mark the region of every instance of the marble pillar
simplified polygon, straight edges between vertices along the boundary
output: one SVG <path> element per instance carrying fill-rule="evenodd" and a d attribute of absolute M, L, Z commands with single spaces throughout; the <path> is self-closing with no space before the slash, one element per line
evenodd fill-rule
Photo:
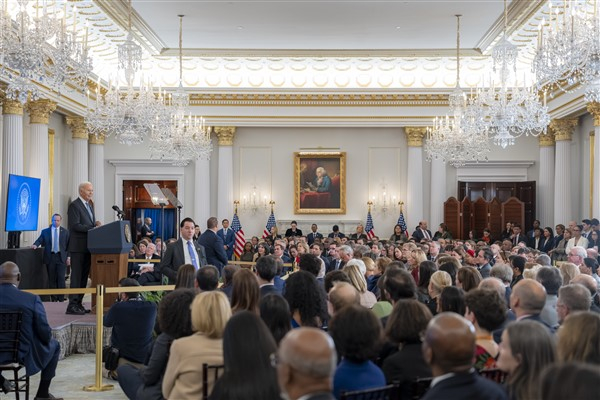
<path fill-rule="evenodd" d="M 538 197 L 538 210 L 536 218 L 540 220 L 543 227 L 547 226 L 551 227 L 555 227 L 554 214 L 555 178 L 555 139 L 553 130 L 549 129 L 547 134 L 543 134 L 539 136 L 540 155 L 538 190 L 537 199 Z M 563 221 L 555 223 L 565 223 Z"/>
<path fill-rule="evenodd" d="M 592 196 L 592 214 L 590 217 L 600 218 L 600 103 L 593 102 L 588 104 L 588 111 L 594 116 L 594 134 L 593 138 L 594 146 L 593 152 L 594 158 L 592 186 L 590 189 Z"/>
<path fill-rule="evenodd" d="M 406 127 L 405 132 L 407 136 L 408 142 L 407 189 L 407 200 L 405 204 L 406 209 L 405 216 L 409 233 L 411 233 L 420 220 L 424 219 L 423 192 L 423 139 L 426 133 L 426 127 Z"/>
<path fill-rule="evenodd" d="M 446 199 L 446 163 L 439 159 L 433 157 L 431 164 L 431 188 L 430 195 L 431 193 L 430 216 L 430 230 L 435 231 L 440 223 L 444 222 L 444 217 L 443 206 Z"/>
<path fill-rule="evenodd" d="M 198 159 L 195 161 L 194 198 L 194 219 L 199 226 L 201 222 L 206 222 L 211 215 L 210 208 L 210 161 L 207 159 Z M 204 229 L 205 225 L 201 227 Z"/>
<path fill-rule="evenodd" d="M 218 139 L 219 150 L 218 159 L 217 198 L 217 217 L 220 221 L 226 218 L 231 220 L 233 216 L 233 144 L 236 127 L 215 127 L 215 133 Z"/>
<path fill-rule="evenodd" d="M 66 124 L 71 128 L 73 144 L 71 184 L 71 199 L 77 198 L 79 194 L 78 191 L 79 184 L 89 181 L 88 168 L 88 140 L 89 136 L 86 125 L 84 121 L 84 117 L 78 116 L 66 116 Z M 90 182 L 95 186 L 96 182 Z M 94 196 L 94 201 L 96 200 Z"/>
<path fill-rule="evenodd" d="M 554 131 L 556 144 L 555 157 L 554 220 L 555 224 L 562 224 L 567 225 L 570 220 L 574 217 L 572 201 L 571 176 L 571 138 L 574 130 L 577 125 L 577 119 L 561 119 L 552 121 L 549 127 Z"/>
<path fill-rule="evenodd" d="M 89 137 L 89 181 L 93 183 L 95 195 L 93 199 L 95 206 L 95 215 L 97 220 L 103 223 L 112 222 L 113 219 L 105 220 L 105 198 L 104 175 L 104 146 L 105 136 L 90 134 Z M 119 207 L 123 208 L 122 203 Z"/>

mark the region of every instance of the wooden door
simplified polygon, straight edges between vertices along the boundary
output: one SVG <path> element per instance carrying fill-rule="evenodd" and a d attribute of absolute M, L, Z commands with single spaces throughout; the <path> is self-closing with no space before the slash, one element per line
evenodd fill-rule
<path fill-rule="evenodd" d="M 460 236 L 461 228 L 461 205 L 459 201 L 454 197 L 450 197 L 444 204 L 444 221 L 446 224 L 449 231 L 454 238 L 458 238 Z"/>
<path fill-rule="evenodd" d="M 502 203 L 502 227 L 509 221 L 521 224 L 522 228 L 522 231 L 526 231 L 523 227 L 525 222 L 525 204 L 521 201 L 515 197 L 513 197 Z"/>
<path fill-rule="evenodd" d="M 460 216 L 461 220 L 461 229 L 459 238 L 463 239 L 468 238 L 468 234 L 471 229 L 472 225 L 473 213 L 473 206 L 471 200 L 466 196 L 461 203 L 461 212 Z"/>
<path fill-rule="evenodd" d="M 479 238 L 483 236 L 483 230 L 488 228 L 488 203 L 483 197 L 479 197 L 473 204 L 473 218 L 472 227 L 476 232 L 476 238 Z"/>
<path fill-rule="evenodd" d="M 494 198 L 489 204 L 488 224 L 491 234 L 493 240 L 499 240 L 501 236 L 504 226 L 502 216 L 502 206 L 500 201 L 498 198 Z"/>

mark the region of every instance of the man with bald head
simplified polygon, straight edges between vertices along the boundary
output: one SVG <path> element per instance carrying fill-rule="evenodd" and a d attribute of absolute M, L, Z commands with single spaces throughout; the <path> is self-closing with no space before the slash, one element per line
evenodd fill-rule
<path fill-rule="evenodd" d="M 0 265 L 0 306 L 3 310 L 12 311 L 21 311 L 22 317 L 18 358 L 25 366 L 27 376 L 31 376 L 41 371 L 40 383 L 34 400 L 56 399 L 49 392 L 50 383 L 55 374 L 60 352 L 60 344 L 52 338 L 51 329 L 47 321 L 45 310 L 39 296 L 18 290 L 21 277 L 18 266 L 11 262 L 6 262 Z M 11 359 L 4 359 L 6 352 L 0 358 L 0 364 L 7 364 Z M 0 334 L 0 341 L 9 340 L 4 334 Z"/>
<path fill-rule="evenodd" d="M 444 399 L 496 400 L 507 399 L 507 395 L 501 386 L 490 380 L 483 378 L 477 374 L 473 368 L 473 361 L 475 353 L 476 341 L 475 329 L 471 323 L 463 317 L 455 313 L 445 312 L 434 317 L 428 324 L 422 346 L 423 356 L 430 367 L 434 378 L 423 400 Z"/>
<path fill-rule="evenodd" d="M 590 311 L 600 313 L 600 296 L 598 293 L 598 289 L 595 280 L 590 275 L 580 274 L 573 278 L 570 283 L 573 284 L 578 284 L 582 285 L 587 288 L 590 293 L 591 299 L 591 304 Z"/>
<path fill-rule="evenodd" d="M 542 285 L 542 284 L 532 279 L 523 279 L 516 284 L 513 288 L 510 299 L 510 307 L 516 315 L 516 321 L 527 320 L 534 320 L 541 323 L 549 329 L 553 333 L 554 329 L 541 319 L 540 315 L 546 303 L 546 291 Z"/>
<path fill-rule="evenodd" d="M 334 286 L 330 290 L 328 294 L 328 311 L 330 316 L 332 317 L 340 310 L 344 307 L 351 305 L 360 305 L 360 295 L 354 286 L 349 283 L 339 281 L 334 283 Z"/>
<path fill-rule="evenodd" d="M 292 400 L 302 399 L 307 400 L 334 400 L 332 393 L 332 378 L 336 368 L 337 358 L 334 343 L 330 336 L 319 329 L 315 328 L 302 327 L 291 331 L 282 339 L 276 358 L 277 374 L 279 385 L 286 398 Z"/>

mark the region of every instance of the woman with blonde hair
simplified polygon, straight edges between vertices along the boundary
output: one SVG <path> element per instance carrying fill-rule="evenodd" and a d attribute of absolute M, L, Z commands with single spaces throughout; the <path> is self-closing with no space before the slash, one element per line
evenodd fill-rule
<path fill-rule="evenodd" d="M 231 309 L 226 295 L 219 291 L 201 292 L 194 298 L 191 308 L 191 321 L 194 335 L 174 340 L 170 348 L 170 353 L 162 385 L 162 393 L 164 398 L 181 400 L 201 398 L 203 389 L 202 370 L 200 366 L 204 363 L 211 364 L 223 364 L 222 338 L 227 322 L 231 316 Z M 208 384 L 210 393 L 214 384 L 214 377 L 209 377 Z"/>
<path fill-rule="evenodd" d="M 445 287 L 452 286 L 452 281 L 450 276 L 447 272 L 443 271 L 435 271 L 431 276 L 428 288 L 429 295 L 433 301 L 435 301 L 437 305 L 436 309 L 439 310 L 440 308 L 439 296 L 440 296 L 442 291 Z"/>
<path fill-rule="evenodd" d="M 416 248 L 410 252 L 410 254 L 407 259 L 407 263 L 409 271 L 417 284 L 419 281 L 419 266 L 423 261 L 427 261 L 427 257 L 424 251 L 420 248 Z"/>
<path fill-rule="evenodd" d="M 232 282 L 231 308 L 233 313 L 243 310 L 251 311 L 258 315 L 259 313 L 260 290 L 257 278 L 249 269 L 241 269 L 233 274 Z"/>
<path fill-rule="evenodd" d="M 582 362 L 598 366 L 600 366 L 600 315 L 589 311 L 572 313 L 567 317 L 557 332 L 558 341 L 557 352 L 559 362 Z"/>
<path fill-rule="evenodd" d="M 570 281 L 581 273 L 579 269 L 576 265 L 572 263 L 565 262 L 561 264 L 559 268 L 562 274 L 563 278 L 563 286 L 566 285 L 570 284 Z"/>
<path fill-rule="evenodd" d="M 360 304 L 365 307 L 371 309 L 377 301 L 375 295 L 371 292 L 367 290 L 367 283 L 363 273 L 360 271 L 359 266 L 353 263 L 349 262 L 349 264 L 343 267 L 343 271 L 350 279 L 351 283 L 356 289 L 359 293 L 360 297 Z"/>

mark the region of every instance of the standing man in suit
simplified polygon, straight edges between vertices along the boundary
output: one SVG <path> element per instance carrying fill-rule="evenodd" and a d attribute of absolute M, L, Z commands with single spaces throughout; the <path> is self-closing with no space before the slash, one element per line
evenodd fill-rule
<path fill-rule="evenodd" d="M 234 246 L 235 240 L 235 235 L 232 229 L 229 227 L 230 223 L 228 219 L 222 219 L 222 229 L 217 231 L 217 235 L 220 237 L 224 244 L 224 249 L 226 253 L 227 260 L 231 260 L 233 255 Z"/>
<path fill-rule="evenodd" d="M 169 279 L 169 283 L 174 285 L 178 269 L 185 264 L 192 264 L 196 270 L 203 266 L 208 264 L 204 247 L 193 240 L 195 222 L 191 218 L 187 217 L 180 222 L 180 238 L 174 242 L 167 245 L 166 251 L 159 265 L 158 271 Z"/>
<path fill-rule="evenodd" d="M 18 290 L 21 277 L 18 266 L 11 262 L 6 262 L 0 265 L 0 304 L 3 309 L 19 311 L 22 313 L 22 321 L 20 329 L 20 338 L 18 356 L 19 360 L 25 365 L 27 376 L 31 376 L 41 371 L 41 378 L 35 400 L 44 400 L 49 399 L 62 400 L 53 396 L 49 393 L 50 381 L 54 378 L 60 352 L 60 345 L 52 336 L 51 329 L 47 321 L 46 313 L 39 296 Z M 5 364 L 10 360 L 0 358 L 0 364 Z M 0 334 L 0 340 L 9 339 Z"/>
<path fill-rule="evenodd" d="M 151 242 L 153 237 L 154 237 L 155 232 L 151 229 L 152 219 L 148 217 L 144 219 L 144 223 L 142 227 L 141 228 L 141 238 L 143 239 L 147 239 Z"/>
<path fill-rule="evenodd" d="M 413 233 L 412 236 L 416 241 L 418 244 L 420 241 L 424 239 L 429 240 L 433 237 L 430 230 L 428 230 L 428 223 L 426 220 L 422 220 L 417 227 Z"/>
<path fill-rule="evenodd" d="M 94 193 L 93 186 L 90 182 L 84 182 L 79 185 L 79 194 L 78 198 L 72 201 L 68 208 L 68 212 L 69 232 L 70 236 L 68 246 L 68 250 L 71 256 L 71 288 L 86 288 L 91 265 L 91 256 L 87 245 L 88 231 L 102 224 L 98 221 L 96 221 L 92 199 Z M 69 295 L 69 304 L 66 311 L 67 314 L 71 314 L 82 315 L 90 311 L 85 309 L 82 305 L 83 294 L 77 295 Z"/>
<path fill-rule="evenodd" d="M 220 275 L 223 268 L 228 262 L 227 254 L 226 254 L 223 241 L 217 232 L 218 221 L 216 217 L 210 217 L 207 221 L 207 230 L 201 234 L 197 242 L 204 247 L 208 264 L 213 265 L 218 269 Z"/>
<path fill-rule="evenodd" d="M 323 235 L 317 231 L 319 229 L 318 228 L 317 224 L 312 224 L 311 227 L 311 231 L 307 236 L 307 242 L 310 247 L 313 243 L 314 243 L 315 239 L 323 239 Z"/>
<path fill-rule="evenodd" d="M 65 289 L 65 281 L 66 267 L 70 262 L 67 250 L 69 239 L 69 233 L 65 228 L 60 226 L 62 219 L 61 214 L 54 214 L 52 217 L 52 223 L 50 227 L 43 230 L 38 238 L 32 246 L 33 250 L 42 245 L 44 251 L 43 262 L 46 266 L 48 272 L 49 284 L 49 289 Z M 65 300 L 64 295 L 54 295 L 50 297 L 54 301 L 61 302 Z"/>

